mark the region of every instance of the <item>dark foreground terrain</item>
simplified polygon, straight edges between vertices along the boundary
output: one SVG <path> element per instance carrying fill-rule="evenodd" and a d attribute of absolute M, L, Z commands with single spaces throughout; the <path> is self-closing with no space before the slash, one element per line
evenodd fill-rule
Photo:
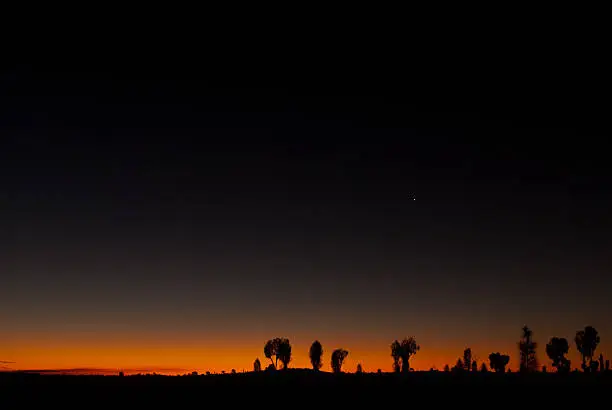
<path fill-rule="evenodd" d="M 342 374 L 316 373 L 306 370 L 291 370 L 287 371 L 199 376 L 75 376 L 6 373 L 0 374 L 0 409 L 29 407 L 33 404 L 45 407 L 66 406 L 83 408 L 104 407 L 124 408 L 161 407 L 176 408 L 184 406 L 207 408 L 232 408 L 236 406 L 301 408 L 306 407 L 375 407 L 392 405 L 404 408 L 421 406 L 491 407 L 568 406 L 597 407 L 610 401 L 612 390 L 612 375 L 574 373 L 567 375 L 544 373 L 525 375 L 518 374 L 417 372 L 406 375 L 388 374 Z"/>

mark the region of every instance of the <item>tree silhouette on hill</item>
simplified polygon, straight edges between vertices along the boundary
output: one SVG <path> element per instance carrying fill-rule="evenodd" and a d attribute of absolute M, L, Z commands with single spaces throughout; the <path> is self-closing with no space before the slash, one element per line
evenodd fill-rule
<path fill-rule="evenodd" d="M 529 372 L 536 371 L 538 365 L 537 361 L 536 354 L 537 343 L 533 341 L 533 331 L 527 326 L 522 327 L 522 335 L 521 339 L 518 344 L 519 345 L 520 361 L 520 372 Z"/>
<path fill-rule="evenodd" d="M 265 357 L 271 360 L 271 363 L 274 369 L 278 369 L 278 361 L 280 360 L 283 365 L 283 368 L 286 369 L 288 365 L 291 360 L 291 346 L 289 340 L 285 338 L 275 338 L 267 341 L 264 347 L 264 353 Z M 274 355 L 274 360 L 271 359 Z"/>
<path fill-rule="evenodd" d="M 275 338 L 267 341 L 264 347 L 264 353 L 265 357 L 271 360 L 271 364 L 276 370 L 278 361 L 278 349 L 280 342 L 281 338 Z M 275 360 L 271 359 L 274 355 Z"/>
<path fill-rule="evenodd" d="M 591 326 L 586 326 L 585 329 L 576 332 L 575 340 L 576 346 L 582 357 L 582 365 L 583 371 L 587 372 L 592 369 L 593 356 L 597 347 L 600 342 L 600 338 L 596 329 Z"/>
<path fill-rule="evenodd" d="M 283 366 L 283 370 L 287 370 L 291 359 L 292 348 L 290 343 L 288 339 L 282 338 L 280 342 L 278 350 L 278 359 L 282 362 Z"/>
<path fill-rule="evenodd" d="M 255 362 L 254 360 L 253 368 L 254 372 L 260 372 L 261 370 L 261 363 L 259 359 L 260 358 L 256 358 Z"/>
<path fill-rule="evenodd" d="M 334 373 L 341 373 L 341 369 L 344 361 L 348 355 L 350 353 L 349 352 L 343 349 L 339 348 L 339 349 L 334 350 L 331 356 L 331 366 Z"/>
<path fill-rule="evenodd" d="M 510 359 L 508 355 L 504 355 L 498 352 L 489 354 L 489 367 L 493 370 L 498 373 L 504 373 L 505 369 L 508 364 Z"/>
<path fill-rule="evenodd" d="M 321 343 L 316 339 L 312 344 L 309 351 L 309 355 L 312 366 L 314 371 L 319 371 L 322 366 L 322 361 L 323 349 Z"/>
<path fill-rule="evenodd" d="M 399 367 L 399 363 L 401 360 L 401 373 L 408 373 L 410 369 L 409 361 L 411 356 L 415 355 L 420 350 L 420 346 L 416 342 L 415 337 L 409 337 L 405 338 L 400 342 L 396 340 L 391 344 L 391 354 L 394 360 L 394 371 Z"/>
<path fill-rule="evenodd" d="M 559 373 L 565 373 L 569 372 L 571 364 L 570 360 L 565 357 L 569 350 L 569 345 L 567 339 L 561 338 L 553 337 L 546 346 L 546 353 L 552 362 L 553 367 L 555 367 Z"/>
<path fill-rule="evenodd" d="M 472 353 L 471 348 L 467 348 L 464 350 L 463 357 L 463 364 L 466 371 L 470 371 L 472 363 Z"/>

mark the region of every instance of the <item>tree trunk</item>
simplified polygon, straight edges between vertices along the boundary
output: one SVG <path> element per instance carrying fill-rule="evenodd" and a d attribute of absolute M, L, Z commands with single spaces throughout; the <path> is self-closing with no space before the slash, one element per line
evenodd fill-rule
<path fill-rule="evenodd" d="M 408 373 L 409 371 L 409 361 L 407 356 L 403 356 L 402 359 L 402 373 Z"/>

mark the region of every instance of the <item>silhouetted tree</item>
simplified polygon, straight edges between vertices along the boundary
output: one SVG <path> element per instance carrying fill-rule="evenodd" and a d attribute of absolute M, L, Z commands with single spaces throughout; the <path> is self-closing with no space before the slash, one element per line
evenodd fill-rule
<path fill-rule="evenodd" d="M 610 360 L 606 360 L 605 363 L 605 371 L 609 371 L 610 369 Z"/>
<path fill-rule="evenodd" d="M 486 363 L 483 362 L 481 365 L 480 370 L 480 372 L 484 373 L 488 372 L 488 367 L 487 369 Z"/>
<path fill-rule="evenodd" d="M 277 358 L 282 362 L 283 366 L 283 370 L 289 369 L 287 368 L 291 360 L 291 354 L 292 348 L 290 343 L 288 339 L 284 338 L 280 340 L 278 349 L 278 353 Z"/>
<path fill-rule="evenodd" d="M 363 373 L 363 369 L 361 364 L 359 364 L 361 363 L 357 364 L 356 372 L 357 374 L 361 374 Z"/>
<path fill-rule="evenodd" d="M 411 356 L 415 355 L 420 349 L 420 347 L 416 342 L 415 337 L 409 337 L 405 338 L 400 342 L 396 340 L 391 344 L 391 354 L 394 360 L 394 371 L 398 370 L 400 359 L 401 361 L 401 369 L 402 373 L 408 373 L 410 370 L 409 361 Z"/>
<path fill-rule="evenodd" d="M 471 348 L 465 348 L 463 354 L 463 363 L 466 371 L 469 371 L 472 363 L 472 355 Z"/>
<path fill-rule="evenodd" d="M 323 349 L 321 343 L 316 339 L 311 345 L 309 353 L 310 359 L 314 371 L 319 371 L 322 366 L 322 361 Z"/>
<path fill-rule="evenodd" d="M 596 349 L 600 341 L 600 338 L 597 331 L 594 327 L 590 326 L 586 326 L 584 330 L 578 331 L 576 333 L 575 341 L 577 349 L 581 354 L 582 358 L 582 367 L 585 372 L 591 370 L 591 363 Z M 588 359 L 588 365 L 586 364 Z"/>
<path fill-rule="evenodd" d="M 599 371 L 603 372 L 604 370 L 604 359 L 603 354 L 600 354 L 599 359 Z"/>
<path fill-rule="evenodd" d="M 567 339 L 561 338 L 553 337 L 546 346 L 546 353 L 552 362 L 552 364 L 558 371 L 556 372 L 565 373 L 569 372 L 571 363 L 565 356 L 568 352 L 569 346 Z"/>
<path fill-rule="evenodd" d="M 231 374 L 236 374 L 236 370 L 235 369 L 231 369 Z"/>
<path fill-rule="evenodd" d="M 275 371 L 276 369 L 276 368 L 273 363 L 271 364 L 266 367 L 266 371 Z"/>
<path fill-rule="evenodd" d="M 271 360 L 271 363 L 275 370 L 277 368 L 278 356 L 278 351 L 281 338 L 275 338 L 267 341 L 264 347 L 264 353 L 265 357 Z M 272 356 L 274 356 L 275 360 L 272 359 Z"/>
<path fill-rule="evenodd" d="M 477 372 L 478 370 L 477 362 L 475 360 L 472 362 L 471 371 L 473 372 Z"/>
<path fill-rule="evenodd" d="M 533 340 L 533 334 L 532 330 L 527 327 L 529 326 L 524 326 L 522 329 L 522 337 L 518 344 L 519 345 L 520 361 L 520 368 L 521 372 L 527 372 L 536 371 L 538 366 L 537 362 L 536 353 L 537 344 Z"/>
<path fill-rule="evenodd" d="M 503 373 L 506 371 L 505 369 L 510 359 L 508 355 L 503 355 L 498 352 L 489 354 L 489 367 L 493 370 L 498 373 Z"/>
<path fill-rule="evenodd" d="M 261 370 L 261 363 L 259 359 L 257 357 L 253 365 L 254 372 L 260 372 Z"/>
<path fill-rule="evenodd" d="M 346 358 L 348 356 L 349 352 L 341 348 L 339 349 L 334 350 L 331 356 L 331 366 L 334 373 L 340 373 L 341 371 L 342 366 L 343 362 Z"/>
<path fill-rule="evenodd" d="M 444 367 L 444 372 L 449 372 L 450 370 L 449 366 L 447 363 Z"/>
<path fill-rule="evenodd" d="M 401 347 L 399 342 L 396 339 L 391 345 L 391 355 L 393 359 L 393 371 L 396 373 L 400 372 L 400 360 L 401 362 L 400 351 Z"/>

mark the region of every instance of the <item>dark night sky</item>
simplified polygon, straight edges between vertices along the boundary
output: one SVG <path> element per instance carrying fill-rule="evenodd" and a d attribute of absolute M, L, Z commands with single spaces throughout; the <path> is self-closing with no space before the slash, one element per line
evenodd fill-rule
<path fill-rule="evenodd" d="M 208 71 L 182 67 L 20 65 L 1 74 L 0 200 L 1 240 L 0 334 L 9 348 L 3 355 L 27 368 L 43 367 L 156 365 L 202 368 L 248 367 L 267 338 L 286 334 L 296 343 L 296 365 L 307 365 L 306 348 L 314 338 L 349 347 L 353 359 L 371 367 L 389 368 L 388 345 L 393 339 L 414 334 L 424 347 L 414 363 L 419 369 L 454 361 L 469 344 L 484 358 L 492 350 L 504 350 L 514 356 L 521 326 L 529 323 L 542 346 L 551 335 L 571 338 L 577 329 L 591 323 L 601 332 L 604 349 L 612 337 L 609 316 L 612 189 L 604 112 L 590 83 L 559 82 L 566 74 L 535 69 L 500 73 L 430 71 L 426 77 L 393 72 L 300 71 L 296 73 L 230 70 Z M 240 354 L 224 352 L 226 347 L 240 350 Z M 150 353 L 133 354 L 139 346 Z"/>

